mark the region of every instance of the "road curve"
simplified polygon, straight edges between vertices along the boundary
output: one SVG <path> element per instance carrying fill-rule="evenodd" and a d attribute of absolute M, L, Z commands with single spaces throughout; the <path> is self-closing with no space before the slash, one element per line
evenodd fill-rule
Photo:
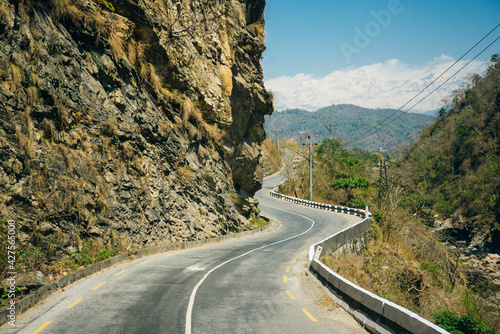
<path fill-rule="evenodd" d="M 17 317 L 15 328 L 7 324 L 0 328 L 0 333 L 281 333 L 364 333 L 363 329 L 343 310 L 334 306 L 318 286 L 304 274 L 307 263 L 307 250 L 310 245 L 356 222 L 360 218 L 294 205 L 268 196 L 270 188 L 279 182 L 281 176 L 275 175 L 265 179 L 263 188 L 257 195 L 262 213 L 276 222 L 277 228 L 269 232 L 214 245 L 153 255 L 118 265 L 76 282 L 50 297 L 40 305 Z"/>

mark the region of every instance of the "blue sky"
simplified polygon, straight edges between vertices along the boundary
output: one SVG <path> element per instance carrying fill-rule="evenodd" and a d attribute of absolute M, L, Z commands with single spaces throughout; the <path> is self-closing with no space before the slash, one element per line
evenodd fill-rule
<path fill-rule="evenodd" d="M 391 82 L 400 86 L 405 82 L 412 85 L 408 90 L 410 94 L 422 87 L 471 47 L 500 22 L 500 0 L 479 1 L 383 0 L 312 0 L 308 1 L 288 0 L 267 0 L 266 17 L 266 48 L 263 63 L 266 86 L 277 94 L 277 104 L 283 107 L 307 107 L 314 98 L 311 89 L 320 85 L 325 89 L 324 94 L 329 94 L 324 82 L 338 82 L 334 78 L 353 77 L 354 82 L 351 91 L 356 87 L 358 93 L 352 96 L 336 91 L 340 103 L 346 103 L 351 98 L 357 100 L 370 85 L 363 81 L 363 72 L 366 79 L 373 81 L 372 75 L 387 76 L 383 83 L 389 90 Z M 450 82 L 456 88 L 468 70 L 474 72 L 480 71 L 492 54 L 500 52 L 500 41 L 498 41 L 477 59 L 484 62 L 475 61 Z M 376 97 L 380 93 L 369 92 L 372 96 L 366 106 L 373 107 L 397 107 L 398 101 L 390 101 L 389 96 L 377 106 Z M 490 42 L 500 35 L 500 26 L 491 36 L 469 54 L 465 59 L 471 59 Z M 325 98 L 323 102 L 309 107 L 313 109 L 337 101 Z M 453 88 L 444 88 L 437 94 L 441 100 Z M 404 80 L 395 73 L 393 78 L 388 77 L 392 70 L 404 73 Z M 381 64 L 376 72 L 369 66 Z M 420 109 L 434 108 L 430 104 Z M 397 60 L 397 67 L 393 64 L 390 60 Z M 303 92 L 307 87 L 312 88 L 307 92 Z M 437 95 L 433 104 L 438 104 Z M 330 76 L 330 80 L 322 80 Z"/>

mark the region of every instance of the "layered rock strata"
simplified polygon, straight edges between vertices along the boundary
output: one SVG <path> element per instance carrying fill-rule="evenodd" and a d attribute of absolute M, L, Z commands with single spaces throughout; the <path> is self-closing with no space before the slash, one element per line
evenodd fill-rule
<path fill-rule="evenodd" d="M 260 59 L 264 48 L 264 0 L 182 0 L 111 0 L 0 0 L 0 203 L 2 220 L 13 219 L 17 222 L 19 242 L 22 248 L 40 250 L 51 262 L 82 250 L 88 241 L 102 245 L 108 244 L 121 249 L 204 238 L 241 230 L 247 222 L 245 218 L 255 209 L 254 193 L 262 186 L 262 176 L 258 164 L 265 133 L 263 129 L 264 115 L 272 112 L 272 97 L 264 88 Z"/>

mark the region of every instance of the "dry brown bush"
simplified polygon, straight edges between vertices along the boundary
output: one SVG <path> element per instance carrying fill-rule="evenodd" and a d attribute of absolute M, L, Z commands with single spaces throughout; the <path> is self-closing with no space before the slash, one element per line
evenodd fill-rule
<path fill-rule="evenodd" d="M 149 78 L 149 68 L 146 64 L 141 62 L 140 64 L 140 68 L 139 72 L 141 79 L 147 81 Z"/>
<path fill-rule="evenodd" d="M 182 119 L 184 125 L 187 125 L 191 118 L 200 125 L 203 121 L 203 117 L 202 114 L 192 101 L 188 100 L 183 100 L 180 105 L 180 111 Z"/>
<path fill-rule="evenodd" d="M 109 137 L 116 136 L 118 132 L 118 128 L 116 124 L 110 120 L 106 121 L 107 122 L 102 123 L 101 130 L 103 134 Z"/>
<path fill-rule="evenodd" d="M 78 24 L 85 21 L 86 14 L 76 5 L 74 1 L 70 0 L 52 0 L 52 18 L 56 21 L 69 21 Z"/>
<path fill-rule="evenodd" d="M 162 83 L 160 77 L 157 75 L 155 67 L 151 64 L 149 64 L 149 81 L 156 91 L 160 93 L 162 90 Z"/>
<path fill-rule="evenodd" d="M 127 43 L 127 57 L 130 63 L 134 66 L 136 65 L 137 59 L 137 50 L 136 45 L 134 41 Z"/>
<path fill-rule="evenodd" d="M 219 129 L 219 127 L 215 124 L 210 124 L 206 122 L 202 122 L 202 126 L 208 137 L 213 139 L 216 143 L 219 143 L 225 134 L 223 130 Z"/>
<path fill-rule="evenodd" d="M 19 128 L 16 131 L 16 136 L 17 138 L 20 151 L 28 158 L 33 158 L 34 156 L 33 143 L 28 136 L 24 135 Z"/>
<path fill-rule="evenodd" d="M 10 65 L 10 69 L 11 87 L 14 91 L 22 87 L 23 75 L 23 73 L 21 69 L 17 66 L 11 63 Z"/>
<path fill-rule="evenodd" d="M 0 2 L 0 22 L 4 22 L 6 23 L 9 21 L 10 11 L 8 7 L 2 2 Z"/>
<path fill-rule="evenodd" d="M 106 23 L 106 18 L 99 14 L 95 14 L 97 15 L 89 16 L 87 20 L 87 24 L 92 27 L 95 31 L 96 37 L 96 44 L 98 44 L 102 41 L 108 38 L 111 32 L 109 27 Z"/>
<path fill-rule="evenodd" d="M 8 142 L 8 141 L 7 137 L 6 137 L 2 135 L 0 135 L 0 147 L 1 147 L 5 146 Z"/>
<path fill-rule="evenodd" d="M 46 118 L 44 118 L 44 120 L 42 122 L 42 126 L 44 133 L 44 137 L 49 140 L 53 140 L 55 138 L 56 134 L 56 129 L 54 125 L 53 121 L 50 120 Z"/>
<path fill-rule="evenodd" d="M 198 129 L 194 125 L 189 123 L 188 126 L 188 134 L 190 139 L 194 139 L 199 133 Z"/>
<path fill-rule="evenodd" d="M 56 94 L 53 93 L 52 96 L 53 101 L 56 106 L 57 112 L 59 119 L 59 126 L 60 130 L 64 130 L 69 126 L 70 122 L 69 115 L 69 111 L 67 107 L 60 101 Z"/>
<path fill-rule="evenodd" d="M 159 119 L 158 122 L 158 132 L 159 132 L 161 136 L 166 137 L 168 136 L 168 134 L 173 127 L 171 122 L 162 120 L 163 119 Z"/>
<path fill-rule="evenodd" d="M 41 84 L 41 80 L 38 75 L 37 73 L 32 72 L 30 75 L 30 80 L 32 85 L 36 87 L 35 88 L 39 87 Z"/>
<path fill-rule="evenodd" d="M 115 62 L 118 62 L 122 57 L 126 57 L 126 55 L 124 47 L 124 43 L 123 39 L 116 34 L 112 34 L 108 39 L 108 42 L 114 58 Z"/>
<path fill-rule="evenodd" d="M 30 86 L 27 90 L 27 103 L 30 105 L 34 105 L 38 98 L 38 88 L 34 86 Z"/>
<path fill-rule="evenodd" d="M 31 56 L 35 59 L 42 59 L 47 56 L 47 52 L 46 50 L 39 42 L 35 41 L 33 42 L 32 42 L 30 46 L 30 50 Z"/>
<path fill-rule="evenodd" d="M 130 160 L 133 158 L 134 154 L 134 149 L 130 142 L 128 141 L 123 143 L 122 144 L 122 151 L 123 155 L 126 160 Z"/>
<path fill-rule="evenodd" d="M 180 178 L 185 182 L 191 182 L 193 177 L 193 173 L 189 168 L 182 166 L 177 166 L 177 173 Z"/>
<path fill-rule="evenodd" d="M 248 27 L 255 29 L 253 30 L 256 32 L 256 36 L 262 40 L 265 40 L 265 28 L 264 24 L 260 23 L 261 22 L 257 22 L 252 24 Z"/>

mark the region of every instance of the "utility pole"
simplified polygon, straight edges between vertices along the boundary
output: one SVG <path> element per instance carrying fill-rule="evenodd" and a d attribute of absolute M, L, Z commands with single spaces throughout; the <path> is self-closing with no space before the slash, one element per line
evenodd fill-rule
<path fill-rule="evenodd" d="M 310 135 L 308 136 L 309 140 L 309 176 L 310 194 L 310 199 L 308 200 L 312 201 L 313 200 L 313 196 L 312 189 L 313 188 L 312 183 L 312 139 Z"/>
<path fill-rule="evenodd" d="M 319 144 L 319 137 L 320 133 L 314 133 L 316 137 L 316 145 Z"/>
<path fill-rule="evenodd" d="M 272 130 L 273 133 L 276 137 L 277 150 L 278 156 L 278 164 L 281 165 L 280 161 L 280 157 L 279 142 L 279 134 L 281 134 L 281 130 Z"/>
<path fill-rule="evenodd" d="M 305 138 L 309 139 L 309 200 L 312 201 L 313 199 L 313 191 L 312 172 L 313 163 L 312 158 L 312 148 L 313 144 L 311 135 L 304 132 L 301 132 L 301 141 L 302 141 L 302 138 L 306 139 Z M 302 146 L 303 145 L 307 145 L 306 143 L 302 142 Z M 303 137 L 302 136 L 303 134 L 305 136 Z M 317 142 L 316 144 L 313 145 L 317 145 Z"/>
<path fill-rule="evenodd" d="M 335 124 L 327 124 L 323 125 L 329 130 L 329 138 L 331 141 L 332 137 L 332 132 L 333 128 L 337 127 L 339 125 Z"/>

